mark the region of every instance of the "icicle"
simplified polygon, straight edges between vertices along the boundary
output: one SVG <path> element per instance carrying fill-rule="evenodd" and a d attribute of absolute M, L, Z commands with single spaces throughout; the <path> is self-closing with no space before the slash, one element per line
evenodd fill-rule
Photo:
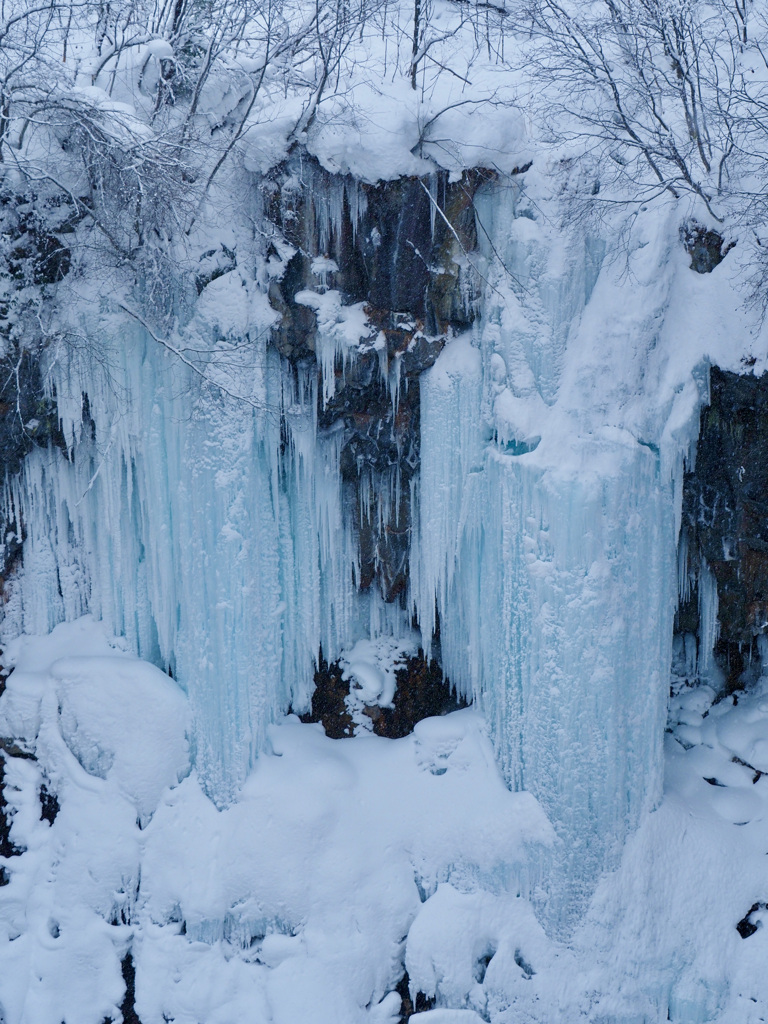
<path fill-rule="evenodd" d="M 396 416 L 399 404 L 401 381 L 402 353 L 398 351 L 389 365 L 387 376 L 387 381 L 392 405 L 393 417 Z"/>
<path fill-rule="evenodd" d="M 677 591 L 678 595 L 678 599 L 680 603 L 686 603 L 690 598 L 690 578 L 688 560 L 688 549 L 689 543 L 687 530 L 683 529 L 680 533 L 678 545 L 678 587 Z"/>
<path fill-rule="evenodd" d="M 768 634 L 764 633 L 760 633 L 756 638 L 756 643 L 758 654 L 760 660 L 761 672 L 761 676 L 768 676 Z"/>
<path fill-rule="evenodd" d="M 299 710 L 308 704 L 318 650 L 333 660 L 344 646 L 375 627 L 394 633 L 404 629 L 402 608 L 379 608 L 375 595 L 357 595 L 349 582 L 360 575 L 356 526 L 344 515 L 339 460 L 343 435 L 339 429 L 317 436 L 316 374 L 281 364 L 275 353 L 261 353 L 248 372 L 262 375 L 257 390 L 266 396 L 263 412 L 230 400 L 214 388 L 207 390 L 134 323 L 100 340 L 105 361 L 87 360 L 74 351 L 56 359 L 50 369 L 65 433 L 77 450 L 72 462 L 57 449 L 33 452 L 6 492 L 5 510 L 26 524 L 24 565 L 4 629 L 42 633 L 89 610 L 127 638 L 137 652 L 163 666 L 173 663 L 177 680 L 188 689 L 195 717 L 195 760 L 206 791 L 221 805 L 231 800 L 265 741 L 267 725 L 291 703 Z M 320 334 L 326 374 L 332 380 L 338 340 Z M 82 424 L 82 394 L 87 393 L 96 440 Z"/>
<path fill-rule="evenodd" d="M 438 189 L 439 185 L 439 175 L 436 173 L 430 173 L 428 176 L 428 187 L 430 199 L 430 225 L 431 237 L 434 241 L 436 213 L 438 207 L 439 197 Z"/>
<path fill-rule="evenodd" d="M 718 618 L 718 602 L 717 581 L 703 558 L 698 581 L 699 609 L 699 631 L 698 676 L 703 682 L 716 683 L 717 668 L 714 658 L 714 648 L 719 636 L 720 626 Z"/>
<path fill-rule="evenodd" d="M 358 227 L 367 210 L 367 197 L 360 183 L 355 179 L 348 178 L 345 182 L 344 187 L 346 195 L 349 211 L 353 242 L 356 240 Z"/>

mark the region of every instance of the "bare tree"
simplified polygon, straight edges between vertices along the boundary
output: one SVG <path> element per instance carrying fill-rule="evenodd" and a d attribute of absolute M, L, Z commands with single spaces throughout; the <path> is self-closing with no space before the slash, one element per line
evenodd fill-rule
<path fill-rule="evenodd" d="M 36 6 L 28 0 L 0 0 L 0 189 L 21 195 L 30 189 L 56 192 L 72 210 L 73 243 L 99 248 L 109 263 L 144 281 L 150 293 L 194 261 L 194 228 L 214 186 L 237 152 L 271 119 L 276 94 L 300 96 L 300 113 L 286 143 L 305 139 L 329 90 L 338 91 L 345 56 L 366 12 L 365 3 L 345 0 L 173 0 L 49 0 Z"/>
<path fill-rule="evenodd" d="M 615 184 L 625 200 L 645 202 L 660 191 L 674 198 L 691 197 L 718 223 L 742 221 L 754 212 L 754 203 L 768 178 L 768 136 L 766 132 L 764 78 L 751 74 L 757 62 L 765 73 L 765 31 L 748 33 L 749 0 L 603 0 L 577 5 L 569 0 L 526 0 L 517 13 L 530 38 L 521 51 L 533 81 L 541 88 L 538 114 L 556 137 L 574 139 L 599 168 L 587 201 L 594 203 L 597 190 Z"/>

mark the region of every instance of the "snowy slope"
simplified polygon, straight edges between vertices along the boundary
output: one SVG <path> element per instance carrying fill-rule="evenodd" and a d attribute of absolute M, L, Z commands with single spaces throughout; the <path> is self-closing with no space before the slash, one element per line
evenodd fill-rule
<path fill-rule="evenodd" d="M 567 1020 L 748 1024 L 765 1019 L 768 999 L 764 972 L 768 779 L 768 703 L 764 680 L 751 696 L 712 705 L 712 690 L 683 688 L 674 702 L 666 753 L 667 778 L 663 802 L 629 842 L 619 869 L 604 878 L 569 946 L 545 937 L 520 880 L 537 878 L 536 866 L 553 833 L 532 796 L 509 793 L 500 778 L 482 719 L 471 710 L 421 722 L 412 736 L 394 742 L 367 735 L 334 742 L 292 717 L 270 731 L 270 752 L 262 756 L 235 806 L 219 812 L 202 792 L 184 745 L 185 700 L 172 681 L 129 655 L 86 618 L 43 637 L 25 638 L 8 654 L 16 665 L 0 705 L 3 732 L 14 732 L 36 759 L 8 758 L 6 795 L 13 813 L 11 837 L 25 852 L 2 863 L 11 881 L 0 889 L 0 1003 L 7 1024 L 115 1020 L 124 994 L 119 962 L 130 945 L 136 966 L 136 1010 L 143 1024 L 217 1022 L 245 1019 L 264 1024 L 395 1022 L 401 1001 L 395 989 L 407 968 L 412 992 L 438 1000 L 423 1024 Z M 42 780 L 59 795 L 60 808 L 52 823 L 41 819 L 38 793 Z M 752 934 L 743 939 L 736 927 L 754 905 Z M 112 715 L 96 711 L 108 694 Z"/>

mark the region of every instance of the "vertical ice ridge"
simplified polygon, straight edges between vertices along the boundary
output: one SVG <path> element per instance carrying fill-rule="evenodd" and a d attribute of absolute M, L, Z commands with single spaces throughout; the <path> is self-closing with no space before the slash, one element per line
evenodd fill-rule
<path fill-rule="evenodd" d="M 418 612 L 425 633 L 439 616 L 443 667 L 460 692 L 478 697 L 486 714 L 500 764 L 509 785 L 530 790 L 547 810 L 559 841 L 546 867 L 547 895 L 537 897 L 541 913 L 553 929 L 565 934 L 574 927 L 602 872 L 616 867 L 626 837 L 661 799 L 662 751 L 678 577 L 677 547 L 684 468 L 695 436 L 699 395 L 695 382 L 657 409 L 648 401 L 639 422 L 650 437 L 619 424 L 634 424 L 632 409 L 590 407 L 605 396 L 588 393 L 582 406 L 558 406 L 558 389 L 566 368 L 574 381 L 573 358 L 586 357 L 584 381 L 599 370 L 596 341 L 579 338 L 584 310 L 596 286 L 603 246 L 572 238 L 553 256 L 554 241 L 528 217 L 516 217 L 518 199 L 511 190 L 480 198 L 480 214 L 505 266 L 493 280 L 475 336 L 452 342 L 422 380 L 422 448 Z M 659 343 L 641 332 L 630 351 L 646 361 Z M 639 361 L 635 372 L 642 383 L 647 366 Z M 626 360 L 619 347 L 606 351 Z"/>
<path fill-rule="evenodd" d="M 698 657 L 698 676 L 702 681 L 715 682 L 714 676 L 717 671 L 714 650 L 719 634 L 719 623 L 718 618 L 719 608 L 717 582 L 703 555 L 698 577 L 698 595 L 700 631 Z"/>
<path fill-rule="evenodd" d="M 624 838 L 661 796 L 663 735 L 677 573 L 672 481 L 662 479 L 658 457 L 648 447 L 635 443 L 585 441 L 580 450 L 580 473 L 553 473 L 533 452 L 515 457 L 489 445 L 473 467 L 462 467 L 449 417 L 462 402 L 428 376 L 423 392 L 423 484 L 433 498 L 421 514 L 421 623 L 429 623 L 431 606 L 438 606 L 444 669 L 461 692 L 478 695 L 486 712 L 502 770 L 512 787 L 529 789 L 545 807 L 562 842 L 550 866 L 553 879 L 545 915 L 561 929 L 572 925 L 601 872 L 616 865 Z M 473 394 L 479 413 L 479 388 L 467 374 L 455 386 Z"/>
<path fill-rule="evenodd" d="M 172 667 L 193 700 L 198 768 L 211 795 L 226 803 L 265 740 L 268 721 L 289 701 L 288 687 L 281 674 L 283 621 L 280 605 L 280 526 L 274 491 L 277 442 L 271 417 L 232 403 L 215 390 L 196 392 L 194 379 L 135 326 L 124 326 L 109 346 L 109 373 L 99 361 L 87 362 L 72 352 L 52 367 L 65 434 L 74 443 L 71 459 L 55 449 L 33 452 L 13 486 L 13 504 L 25 526 L 24 568 L 17 588 L 17 621 L 5 625 L 37 634 L 89 610 L 125 636 L 141 656 Z M 91 421 L 82 422 L 82 394 L 87 394 Z M 311 662 L 294 666 L 298 674 L 311 672 Z"/>

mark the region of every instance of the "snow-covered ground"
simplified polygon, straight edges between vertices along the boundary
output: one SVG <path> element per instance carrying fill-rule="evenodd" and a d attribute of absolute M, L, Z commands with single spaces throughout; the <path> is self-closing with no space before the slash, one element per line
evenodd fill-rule
<path fill-rule="evenodd" d="M 8 1024 L 101 1024 L 106 1016 L 118 1021 L 124 990 L 120 962 L 130 948 L 136 965 L 136 1010 L 143 1024 L 230 1024 L 355 1024 L 399 1021 L 400 997 L 394 990 L 407 968 L 412 992 L 436 999 L 435 1007 L 411 1019 L 428 1024 L 576 1021 L 663 1021 L 749 1024 L 768 1018 L 768 930 L 761 927 L 768 891 L 768 683 L 760 680 L 752 693 L 714 703 L 711 688 L 683 689 L 672 702 L 664 800 L 629 841 L 619 870 L 603 878 L 577 932 L 568 944 L 546 937 L 527 899 L 548 882 L 536 866 L 555 836 L 539 804 L 527 792 L 511 793 L 501 779 L 482 717 L 472 709 L 421 722 L 404 740 L 388 740 L 364 733 L 338 742 L 290 715 L 270 729 L 270 749 L 260 757 L 237 802 L 221 812 L 204 796 L 190 762 L 187 698 L 167 675 L 132 656 L 93 619 L 58 626 L 48 637 L 22 637 L 6 649 L 6 664 L 15 666 L 0 702 L 0 732 L 34 757 L 6 757 L 6 796 L 12 817 L 11 839 L 25 853 L 2 861 L 9 883 L 0 889 L 0 1018 Z M 363 676 L 382 666 L 382 652 L 357 649 L 348 659 Z M 59 799 L 58 814 L 41 817 L 40 786 Z M 736 928 L 756 903 L 747 928 Z"/>

